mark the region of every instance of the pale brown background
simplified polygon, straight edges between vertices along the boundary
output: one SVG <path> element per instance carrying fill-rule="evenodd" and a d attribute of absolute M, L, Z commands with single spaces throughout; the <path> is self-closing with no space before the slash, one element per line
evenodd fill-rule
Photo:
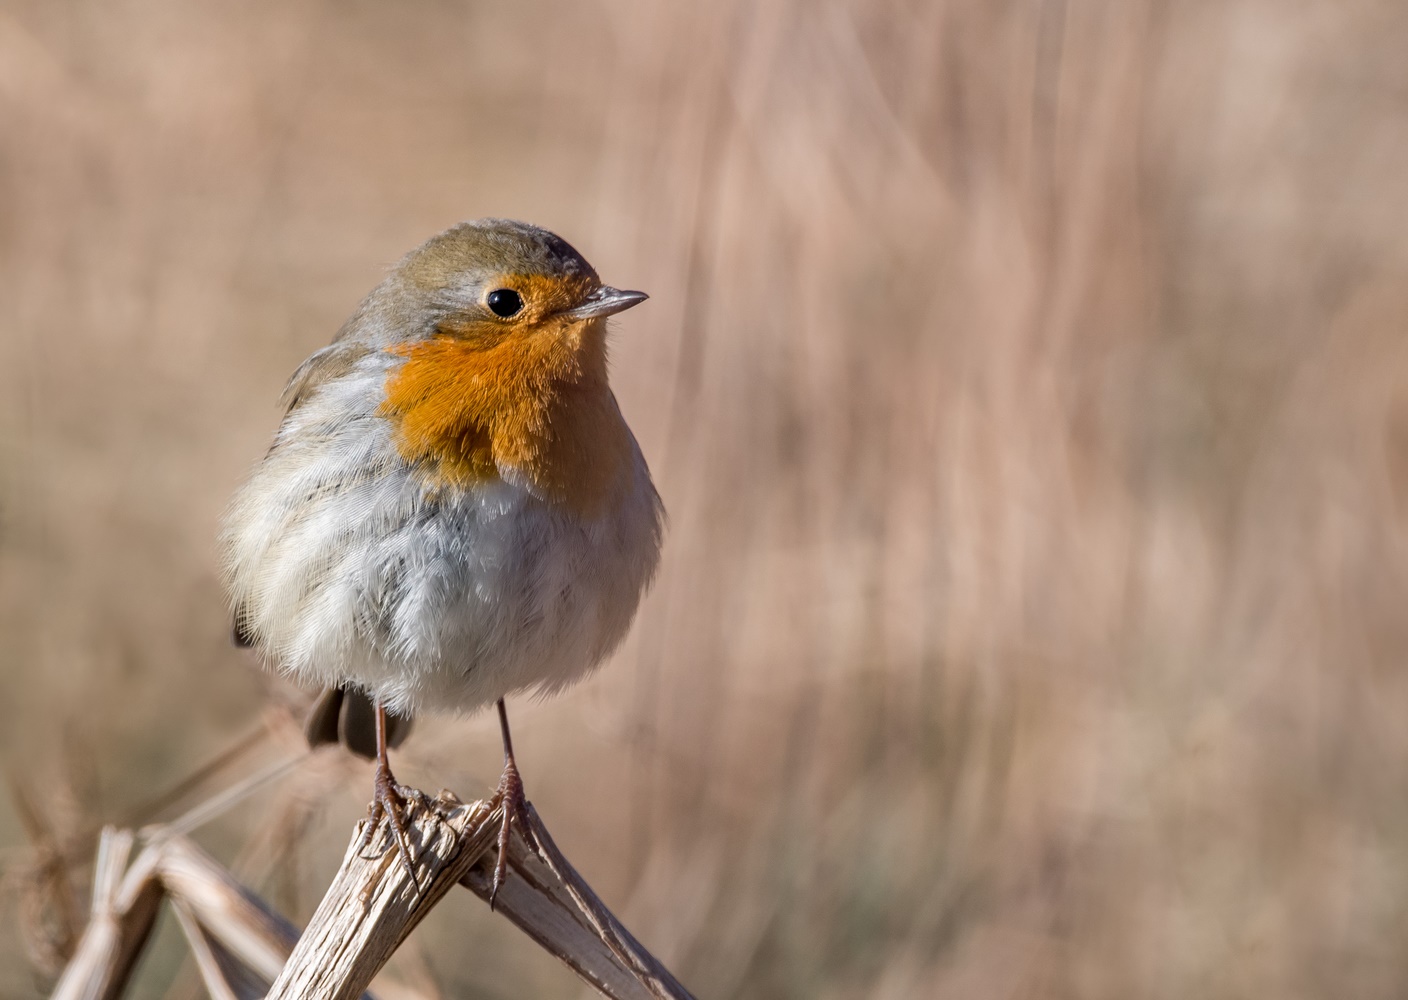
<path fill-rule="evenodd" d="M 1408 6 L 1363 0 L 564 3 L 10 2 L 0 5 L 0 723 L 5 762 L 63 836 L 122 815 L 255 726 L 281 693 L 229 644 L 212 544 L 222 504 L 272 434 L 282 382 L 402 252 L 456 220 L 489 214 L 526 218 L 564 234 L 613 282 L 654 296 L 615 324 L 614 381 L 672 515 L 663 571 L 627 645 L 598 678 L 551 704 L 513 706 L 528 792 L 588 879 L 702 997 L 1373 997 L 1402 995 L 1408 919 Z M 295 918 L 306 919 L 368 796 L 368 769 L 334 760 L 265 792 L 199 838 Z M 419 930 L 398 975 L 466 997 L 580 996 L 573 978 L 462 893 Z M 492 719 L 426 724 L 398 761 L 404 779 L 479 796 L 499 771 Z M 43 993 L 19 932 L 20 822 L 7 801 L 0 822 L 11 877 L 0 924 L 0 996 Z M 169 925 L 137 995 L 195 996 Z M 42 958 L 43 926 L 26 903 L 29 948 Z"/>

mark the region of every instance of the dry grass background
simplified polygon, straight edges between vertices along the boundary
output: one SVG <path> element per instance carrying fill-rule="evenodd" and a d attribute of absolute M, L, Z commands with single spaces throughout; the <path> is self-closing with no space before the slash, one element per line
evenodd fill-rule
<path fill-rule="evenodd" d="M 1400 995 L 1408 970 L 1408 613 L 1408 9 L 1389 0 L 1118 0 L 524 4 L 7 0 L 0 15 L 0 742 L 60 833 L 121 814 L 249 729 L 271 688 L 229 644 L 212 553 L 220 507 L 273 431 L 282 379 L 333 331 L 390 260 L 454 220 L 490 214 L 527 218 L 566 234 L 610 281 L 654 295 L 616 325 L 615 384 L 673 516 L 664 569 L 627 646 L 598 678 L 555 703 L 516 706 L 516 734 L 530 795 L 588 879 L 702 997 L 1368 997 Z M 304 772 L 201 837 L 299 920 L 308 915 L 369 792 L 367 769 L 333 761 Z M 416 936 L 399 975 L 457 996 L 580 996 L 570 976 L 467 899 L 446 905 Z M 481 795 L 500 763 L 492 719 L 425 724 L 400 759 L 404 778 Z M 0 996 L 33 997 L 46 982 L 25 957 L 13 893 L 0 937 Z M 141 996 L 194 996 L 169 933 L 142 973 Z M 12 861 L 26 838 L 8 806 L 0 830 Z"/>

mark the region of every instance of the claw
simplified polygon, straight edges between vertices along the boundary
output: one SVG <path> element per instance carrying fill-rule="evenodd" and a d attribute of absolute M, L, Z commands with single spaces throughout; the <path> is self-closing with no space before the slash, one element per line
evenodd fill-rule
<path fill-rule="evenodd" d="M 494 801 L 503 807 L 503 816 L 497 842 L 498 849 L 489 898 L 491 912 L 495 909 L 497 896 L 506 879 L 509 847 L 513 827 L 516 821 L 520 832 L 534 854 L 541 858 L 542 852 L 530 825 L 522 781 L 514 757 L 504 701 L 500 698 L 497 703 L 505 752 L 504 767 Z"/>
<path fill-rule="evenodd" d="M 512 830 L 515 823 L 533 851 L 541 855 L 528 821 L 527 802 L 524 795 L 522 781 L 515 763 L 510 759 L 505 766 L 495 798 L 496 803 L 502 803 L 503 815 L 497 841 L 498 851 L 494 868 L 489 903 L 492 912 L 495 908 L 497 896 L 506 879 L 509 847 Z"/>
<path fill-rule="evenodd" d="M 379 829 L 383 817 L 387 820 L 390 828 L 389 833 L 404 868 L 418 892 L 420 888 L 410 848 L 406 815 L 413 806 L 421 805 L 422 794 L 415 789 L 398 784 L 388 768 L 378 765 L 374 778 L 374 796 L 369 809 L 368 819 L 359 848 L 359 853 L 370 847 L 375 832 Z"/>
<path fill-rule="evenodd" d="M 383 707 L 378 703 L 376 709 L 377 764 L 374 774 L 374 794 L 369 809 L 368 818 L 358 850 L 360 854 L 369 848 L 383 817 L 388 821 L 390 836 L 395 846 L 401 862 L 417 894 L 421 891 L 411 852 L 405 813 L 414 806 L 428 808 L 428 802 L 423 793 L 414 788 L 397 784 L 390 769 L 386 746 L 386 721 Z"/>

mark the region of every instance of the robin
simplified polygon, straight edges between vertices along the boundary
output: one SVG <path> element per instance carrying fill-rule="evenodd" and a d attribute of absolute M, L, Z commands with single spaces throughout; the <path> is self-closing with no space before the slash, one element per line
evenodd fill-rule
<path fill-rule="evenodd" d="M 403 811 L 421 794 L 396 782 L 388 761 L 388 723 L 426 712 L 469 712 L 496 703 L 505 754 L 497 795 L 504 807 L 490 904 L 504 878 L 511 825 L 526 822 L 526 802 L 509 731 L 505 697 L 522 692 L 556 693 L 591 672 L 622 640 L 658 563 L 664 512 L 644 459 L 608 384 L 606 318 L 645 301 L 646 294 L 604 286 L 589 263 L 561 237 L 522 222 L 488 219 L 456 225 L 407 254 L 363 301 L 332 342 L 299 365 L 283 394 L 287 411 L 268 452 L 229 505 L 221 541 L 236 634 L 280 670 L 301 683 L 328 687 L 311 728 L 335 739 L 345 693 L 370 699 L 375 730 L 374 790 L 366 837 L 386 818 L 402 862 L 412 871 Z"/>

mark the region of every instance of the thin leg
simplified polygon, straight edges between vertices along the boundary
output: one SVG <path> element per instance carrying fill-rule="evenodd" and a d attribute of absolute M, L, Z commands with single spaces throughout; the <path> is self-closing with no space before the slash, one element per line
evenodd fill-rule
<path fill-rule="evenodd" d="M 497 704 L 504 750 L 504 767 L 496 797 L 503 805 L 503 817 L 498 839 L 498 851 L 489 901 L 492 911 L 498 893 L 506 877 L 509 845 L 512 826 L 516 821 L 528 845 L 537 851 L 537 845 L 528 822 L 527 805 L 522 782 L 514 757 L 504 698 L 499 698 Z"/>
<path fill-rule="evenodd" d="M 412 799 L 420 797 L 415 790 L 400 785 L 396 782 L 389 766 L 386 715 L 384 708 L 378 700 L 375 705 L 376 766 L 374 774 L 374 794 L 361 847 L 367 847 L 383 816 L 389 821 L 392 837 L 403 865 L 418 891 L 419 887 L 409 846 L 404 814 Z"/>

